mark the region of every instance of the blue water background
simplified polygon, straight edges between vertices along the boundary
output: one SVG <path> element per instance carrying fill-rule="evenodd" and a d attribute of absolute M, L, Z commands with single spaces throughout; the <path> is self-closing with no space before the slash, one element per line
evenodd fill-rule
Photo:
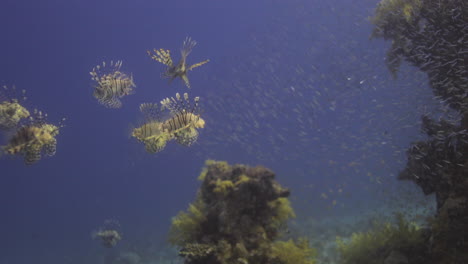
<path fill-rule="evenodd" d="M 373 26 L 368 21 L 378 1 L 294 1 L 122 1 L 51 1 L 4 0 L 0 4 L 0 81 L 27 91 L 27 106 L 47 112 L 51 123 L 56 123 L 63 117 L 68 118 L 58 137 L 57 155 L 26 167 L 20 158 L 3 157 L 0 161 L 0 264 L 33 263 L 79 263 L 104 250 L 89 234 L 103 225 L 104 219 L 115 218 L 120 222 L 125 243 L 138 245 L 153 244 L 162 245 L 172 217 L 194 199 L 199 184 L 196 179 L 206 158 L 226 160 L 232 163 L 261 164 L 275 170 L 280 182 L 293 190 L 292 200 L 299 216 L 318 217 L 362 210 L 384 200 L 383 192 L 393 199 L 400 186 L 395 177 L 405 164 L 404 149 L 410 142 L 420 137 L 418 120 L 424 106 L 433 104 L 424 76 L 404 64 L 398 80 L 393 80 L 383 62 L 389 44 L 381 40 L 368 40 Z M 162 98 L 188 91 L 191 96 L 200 96 L 207 124 L 197 144 L 188 149 L 171 143 L 158 155 L 148 155 L 139 143 L 129 137 L 131 128 L 143 120 L 137 108 L 141 102 L 159 102 Z M 89 71 L 98 64 L 112 60 L 123 60 L 123 69 L 134 74 L 137 94 L 123 98 L 122 109 L 106 109 L 93 98 Z M 193 89 L 189 90 L 177 79 L 171 85 L 159 76 L 165 67 L 147 57 L 146 51 L 155 48 L 171 49 L 176 60 L 183 40 L 187 35 L 199 42 L 188 59 L 194 63 L 209 58 L 209 63 L 189 73 Z M 271 126 L 255 127 L 247 107 L 263 101 L 265 111 L 275 109 L 281 117 L 262 119 Z M 267 141 L 269 134 L 285 137 L 285 142 Z M 311 118 L 302 126 L 298 125 L 297 115 Z M 315 97 L 320 106 L 303 107 Z M 239 143 L 232 139 L 233 133 L 241 136 Z M 265 100 L 265 94 L 274 96 L 277 100 Z M 299 130 L 308 132 L 306 136 L 298 134 Z M 250 143 L 254 150 L 245 150 Z"/>

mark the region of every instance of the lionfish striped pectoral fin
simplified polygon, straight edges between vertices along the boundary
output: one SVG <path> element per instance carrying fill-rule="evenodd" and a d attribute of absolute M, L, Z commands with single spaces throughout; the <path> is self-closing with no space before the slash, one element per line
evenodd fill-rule
<path fill-rule="evenodd" d="M 198 132 L 195 128 L 191 127 L 189 127 L 181 131 L 175 135 L 175 138 L 178 143 L 184 146 L 190 147 L 188 146 L 190 146 L 197 141 L 199 133 Z"/>
<path fill-rule="evenodd" d="M 48 143 L 44 145 L 44 149 L 45 153 L 47 156 L 51 156 L 55 155 L 57 146 L 57 142 L 55 138 Z"/>
<path fill-rule="evenodd" d="M 208 58 L 207 60 L 194 64 L 189 67 L 188 66 L 188 70 L 192 70 L 197 67 L 201 66 L 209 62 L 210 61 Z"/>
<path fill-rule="evenodd" d="M 147 152 L 152 154 L 155 153 L 162 151 L 165 147 L 167 143 L 167 140 L 164 138 L 151 138 L 153 139 L 146 140 L 145 143 L 145 148 Z"/>
<path fill-rule="evenodd" d="M 24 153 L 24 161 L 26 165 L 31 165 L 37 162 L 41 159 L 41 148 L 40 144 L 33 144 L 27 148 Z"/>
<path fill-rule="evenodd" d="M 99 102 L 105 106 L 105 107 L 109 108 L 113 108 L 115 109 L 120 108 L 122 107 L 122 103 L 119 99 L 115 98 L 102 98 L 104 99 L 99 99 Z"/>
<path fill-rule="evenodd" d="M 170 57 L 170 52 L 169 50 L 159 49 L 160 50 L 156 49 L 153 50 L 154 54 L 150 51 L 147 51 L 147 53 L 151 58 L 152 59 L 157 61 L 169 67 L 171 67 L 173 66 L 173 62 L 171 56 Z"/>

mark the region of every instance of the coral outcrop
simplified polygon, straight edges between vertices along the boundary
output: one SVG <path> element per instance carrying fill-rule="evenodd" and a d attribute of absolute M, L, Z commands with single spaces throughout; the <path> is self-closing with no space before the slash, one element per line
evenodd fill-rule
<path fill-rule="evenodd" d="M 416 224 L 408 221 L 401 214 L 397 214 L 395 223 L 388 222 L 375 224 L 372 229 L 366 232 L 353 233 L 349 241 L 342 238 L 337 238 L 337 247 L 341 257 L 340 264 L 375 264 L 380 263 L 384 264 L 393 263 L 399 263 L 424 264 L 426 263 L 424 242 L 427 237 L 427 230 L 422 228 Z"/>
<path fill-rule="evenodd" d="M 468 263 L 468 95 L 468 2 L 464 0 L 382 0 L 372 21 L 376 25 L 372 36 L 392 40 L 392 45 L 387 54 L 387 65 L 394 75 L 403 59 L 427 74 L 429 82 L 435 96 L 443 105 L 447 106 L 451 116 L 435 120 L 426 115 L 422 117 L 422 130 L 428 136 L 427 140 L 414 142 L 407 151 L 408 161 L 406 167 L 399 175 L 399 179 L 414 181 L 427 195 L 435 193 L 437 201 L 437 214 L 432 224 L 431 235 L 427 242 L 429 259 L 427 263 L 448 264 Z"/>
<path fill-rule="evenodd" d="M 245 264 L 249 263 L 264 264 L 313 264 L 315 251 L 310 248 L 307 240 L 290 241 L 277 241 L 288 219 L 295 216 L 294 212 L 287 197 L 291 192 L 275 181 L 275 173 L 263 167 L 249 167 L 241 165 L 230 166 L 226 162 L 208 161 L 199 178 L 202 182 L 195 201 L 191 204 L 186 212 L 181 212 L 173 219 L 168 241 L 180 248 L 179 254 L 184 258 L 186 264 Z"/>

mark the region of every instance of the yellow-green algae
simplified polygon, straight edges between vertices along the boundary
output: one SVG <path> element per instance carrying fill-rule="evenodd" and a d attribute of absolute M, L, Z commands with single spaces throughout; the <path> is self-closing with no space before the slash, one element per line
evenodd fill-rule
<path fill-rule="evenodd" d="M 314 249 L 309 247 L 309 241 L 306 239 L 299 239 L 296 243 L 291 239 L 287 241 L 278 241 L 273 244 L 272 255 L 278 258 L 282 263 L 291 264 L 315 264 L 316 262 L 315 260 L 316 252 Z"/>
<path fill-rule="evenodd" d="M 426 258 L 416 263 L 433 264 L 441 264 L 468 263 L 468 181 L 466 175 L 468 175 L 468 142 L 467 137 L 468 123 L 467 70 L 465 57 L 468 45 L 468 20 L 466 0 L 382 0 L 378 7 L 372 20 L 375 25 L 372 36 L 390 40 L 392 44 L 387 53 L 387 66 L 395 77 L 400 64 L 403 60 L 427 74 L 429 85 L 434 95 L 453 115 L 443 115 L 437 118 L 427 115 L 422 116 L 422 131 L 427 135 L 426 139 L 413 142 L 407 151 L 408 160 L 406 166 L 399 174 L 398 179 L 412 181 L 421 188 L 425 195 L 435 194 L 436 199 L 437 213 L 426 235 L 421 254 Z"/>
<path fill-rule="evenodd" d="M 273 216 L 272 220 L 273 224 L 278 226 L 286 222 L 288 219 L 297 217 L 292 207 L 291 206 L 289 199 L 281 197 L 269 203 L 269 206 L 277 213 Z"/>
<path fill-rule="evenodd" d="M 401 251 L 405 253 L 409 250 L 420 245 L 424 242 L 422 230 L 417 224 L 406 221 L 402 215 L 398 214 L 396 218 L 396 224 L 388 223 L 378 224 L 371 230 L 367 232 L 353 233 L 349 241 L 346 241 L 338 236 L 337 241 L 337 247 L 341 257 L 341 264 L 373 264 L 384 263 L 384 260 L 389 256 L 392 251 Z"/>
<path fill-rule="evenodd" d="M 217 179 L 216 184 L 215 182 L 216 186 L 214 189 L 215 194 L 216 193 L 220 193 L 224 195 L 226 195 L 230 190 L 232 188 L 235 186 L 233 182 L 229 180 L 223 180 Z"/>
<path fill-rule="evenodd" d="M 198 231 L 201 223 L 206 220 L 203 211 L 204 204 L 200 202 L 196 202 L 189 205 L 187 212 L 182 211 L 178 213 L 178 215 L 172 218 L 172 223 L 171 228 L 169 234 L 169 242 L 174 245 L 181 245 L 188 242 L 191 242 Z"/>
<path fill-rule="evenodd" d="M 274 179 L 274 173 L 264 167 L 250 167 L 242 165 L 230 165 L 226 162 L 208 160 L 198 179 L 203 182 L 197 195 L 195 202 L 190 205 L 187 212 L 181 212 L 173 218 L 169 239 L 170 243 L 180 248 L 179 254 L 184 258 L 186 264 L 253 264 L 314 264 L 315 251 L 310 248 L 306 240 L 290 241 L 278 241 L 279 235 L 289 219 L 295 215 L 288 198 L 290 192 L 277 183 Z"/>

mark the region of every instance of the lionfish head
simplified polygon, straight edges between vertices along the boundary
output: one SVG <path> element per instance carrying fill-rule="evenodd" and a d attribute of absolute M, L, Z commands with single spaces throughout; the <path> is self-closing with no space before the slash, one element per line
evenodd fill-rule
<path fill-rule="evenodd" d="M 205 121 L 201 118 L 199 118 L 195 123 L 195 127 L 198 128 L 204 128 L 205 124 Z"/>

